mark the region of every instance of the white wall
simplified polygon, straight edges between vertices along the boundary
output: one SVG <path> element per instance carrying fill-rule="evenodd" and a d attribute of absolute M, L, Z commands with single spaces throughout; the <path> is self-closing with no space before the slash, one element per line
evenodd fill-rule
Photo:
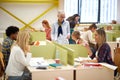
<path fill-rule="evenodd" d="M 117 0 L 117 22 L 120 23 L 120 0 Z"/>
<path fill-rule="evenodd" d="M 24 21 L 26 23 L 28 23 L 39 15 L 51 6 L 53 4 L 31 4 L 27 3 L 29 4 L 20 3 L 22 4 L 18 3 L 5 3 L 0 5 L 9 11 L 20 19 Z M 5 30 L 8 26 L 12 25 L 17 26 L 20 28 L 21 28 L 25 25 L 23 24 L 12 17 L 5 12 L 0 9 L 0 30 Z M 54 9 L 50 11 L 41 18 L 37 20 L 37 21 L 30 25 L 32 26 L 36 29 L 37 29 L 39 30 L 42 25 L 41 23 L 43 19 L 44 19 L 48 20 L 50 24 L 51 24 L 56 21 L 57 17 L 57 15 L 56 17 L 57 13 L 58 7 L 54 8 Z"/>

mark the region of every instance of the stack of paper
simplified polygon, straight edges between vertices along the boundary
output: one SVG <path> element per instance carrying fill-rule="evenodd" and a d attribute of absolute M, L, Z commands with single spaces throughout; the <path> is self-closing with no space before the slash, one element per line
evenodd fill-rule
<path fill-rule="evenodd" d="M 48 67 L 50 65 L 46 62 L 48 61 L 43 60 L 45 59 L 41 57 L 42 58 L 31 58 L 30 62 L 30 66 L 37 67 L 39 66 L 44 67 Z"/>
<path fill-rule="evenodd" d="M 81 57 L 73 59 L 77 62 L 80 62 L 84 60 L 92 60 L 88 57 Z"/>

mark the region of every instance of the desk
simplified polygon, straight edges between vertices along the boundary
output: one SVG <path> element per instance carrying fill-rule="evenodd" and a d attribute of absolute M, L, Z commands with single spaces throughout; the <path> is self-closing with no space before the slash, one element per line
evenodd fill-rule
<path fill-rule="evenodd" d="M 28 70 L 31 72 L 32 76 L 32 80 L 55 80 L 55 78 L 60 77 L 64 78 L 66 80 L 73 80 L 73 71 L 75 70 L 71 69 L 53 69 L 43 70 L 39 70 L 32 67 L 28 67 Z"/>
<path fill-rule="evenodd" d="M 95 68 L 86 68 L 80 67 L 82 68 L 76 69 L 76 77 L 75 75 L 76 79 L 77 80 L 114 80 L 114 71 L 110 69 L 105 67 Z"/>
<path fill-rule="evenodd" d="M 61 69 L 51 68 L 51 67 L 46 70 L 37 69 L 34 67 L 29 66 L 27 67 L 29 71 L 30 71 L 32 76 L 32 80 L 55 80 L 55 78 L 60 77 L 64 78 L 66 80 L 73 80 L 74 76 L 73 78 L 74 71 L 73 66 L 67 65 L 69 66 L 61 66 Z M 49 64 L 53 63 L 56 61 L 49 59 L 51 60 L 47 60 Z"/>
<path fill-rule="evenodd" d="M 114 70 L 108 68 L 103 66 L 97 67 L 90 67 L 92 66 L 86 67 L 84 66 L 80 64 L 80 65 L 75 68 L 72 66 L 68 65 L 66 66 L 62 66 L 61 69 L 49 68 L 46 70 L 37 69 L 34 67 L 29 66 L 27 67 L 30 72 L 31 72 L 32 76 L 32 80 L 55 80 L 55 78 L 60 77 L 64 78 L 66 80 L 114 80 Z"/>

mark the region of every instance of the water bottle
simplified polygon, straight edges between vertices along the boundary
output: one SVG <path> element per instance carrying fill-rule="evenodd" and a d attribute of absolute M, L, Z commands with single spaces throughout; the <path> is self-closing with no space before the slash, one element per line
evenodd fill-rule
<path fill-rule="evenodd" d="M 56 50 L 55 62 L 58 64 L 60 64 L 60 60 L 59 58 L 60 54 L 59 56 L 59 52 L 60 51 Z"/>

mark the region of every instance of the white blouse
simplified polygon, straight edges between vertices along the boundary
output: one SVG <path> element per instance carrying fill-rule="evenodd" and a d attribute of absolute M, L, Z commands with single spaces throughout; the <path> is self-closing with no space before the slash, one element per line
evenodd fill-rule
<path fill-rule="evenodd" d="M 25 66 L 28 66 L 29 64 L 30 59 L 31 57 L 31 53 L 27 53 L 26 58 L 25 55 L 22 49 L 17 45 L 16 45 L 12 47 L 9 59 L 8 65 L 7 66 L 6 71 L 5 71 L 8 76 L 22 76 L 22 75 L 24 71 Z"/>

